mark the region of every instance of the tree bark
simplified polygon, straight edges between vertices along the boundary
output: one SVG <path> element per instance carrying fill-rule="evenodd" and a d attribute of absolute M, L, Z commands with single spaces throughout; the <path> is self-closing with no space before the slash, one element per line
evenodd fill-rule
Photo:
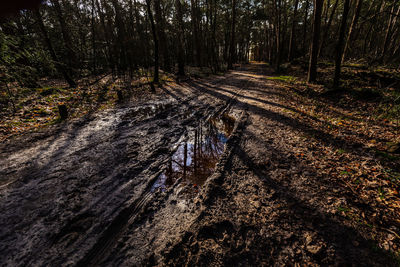
<path fill-rule="evenodd" d="M 191 16 L 192 22 L 191 20 L 192 25 L 193 35 L 193 45 L 195 49 L 195 61 L 197 65 L 198 66 L 202 66 L 202 60 L 201 53 L 202 55 L 201 48 L 202 48 L 200 39 L 199 34 L 200 36 L 200 19 L 198 15 L 198 9 L 197 0 L 191 0 Z"/>
<path fill-rule="evenodd" d="M 349 44 L 351 41 L 354 30 L 357 24 L 358 19 L 360 14 L 361 9 L 363 0 L 357 0 L 354 14 L 352 20 L 347 37 L 343 52 L 342 61 L 343 63 L 346 57 L 346 54 Z"/>
<path fill-rule="evenodd" d="M 385 35 L 385 39 L 383 45 L 381 54 L 380 61 L 383 62 L 385 56 L 388 49 L 389 44 L 391 36 L 393 26 L 395 25 L 397 18 L 399 15 L 400 10 L 400 6 L 399 6 L 395 15 L 394 11 L 395 5 L 393 5 L 391 10 L 390 15 L 387 26 Z"/>
<path fill-rule="evenodd" d="M 154 75 L 153 82 L 155 83 L 159 83 L 159 51 L 157 34 L 154 21 L 152 12 L 151 7 L 151 0 L 146 0 L 147 11 L 151 25 L 152 32 L 153 36 L 154 48 Z"/>
<path fill-rule="evenodd" d="M 275 71 L 278 73 L 280 70 L 281 52 L 282 54 L 281 43 L 281 0 L 277 0 L 279 1 L 274 1 L 274 16 L 275 22 L 274 20 L 275 40 L 275 47 L 276 51 L 275 60 Z"/>
<path fill-rule="evenodd" d="M 235 32 L 236 14 L 236 0 L 232 0 L 232 17 L 231 26 L 230 51 L 228 61 L 228 69 L 232 69 L 233 68 L 233 64 L 235 60 L 235 45 L 236 47 L 235 40 Z"/>
<path fill-rule="evenodd" d="M 307 50 L 306 40 L 307 34 L 307 22 L 308 16 L 309 4 L 309 0 L 306 0 L 305 7 L 305 12 L 303 24 L 303 54 L 305 54 L 307 53 L 306 49 Z"/>
<path fill-rule="evenodd" d="M 168 50 L 168 45 L 167 38 L 165 34 L 165 30 L 164 19 L 162 15 L 161 1 L 159 0 L 155 0 L 154 4 L 155 6 L 155 18 L 157 29 L 157 33 L 159 42 L 162 44 L 161 47 L 163 63 L 164 70 L 167 72 L 171 72 L 170 56 Z"/>
<path fill-rule="evenodd" d="M 294 35 L 296 25 L 297 23 L 297 14 L 298 4 L 299 0 L 295 0 L 294 12 L 293 13 L 292 24 L 290 38 L 289 44 L 288 61 L 291 61 L 293 57 L 293 51 L 295 48 L 295 33 Z"/>
<path fill-rule="evenodd" d="M 95 26 L 95 4 L 94 0 L 92 0 L 91 3 L 91 22 L 92 40 L 92 73 L 95 74 L 96 74 L 96 45 Z"/>
<path fill-rule="evenodd" d="M 175 0 L 176 14 L 176 20 L 178 28 L 177 33 L 178 31 L 178 37 L 177 35 L 178 43 L 177 53 L 178 55 L 178 75 L 184 76 L 185 74 L 184 65 L 185 61 L 184 40 L 184 33 L 183 18 L 183 14 L 181 0 Z"/>
<path fill-rule="evenodd" d="M 105 21 L 106 20 L 105 15 L 102 11 L 99 0 L 95 0 L 95 2 L 99 16 L 101 24 L 103 29 L 106 45 L 107 49 L 106 50 L 106 57 L 108 61 L 109 68 L 112 70 L 114 69 L 114 61 L 113 50 L 111 45 L 111 41 L 112 37 L 110 37 L 110 34 L 107 28 Z"/>
<path fill-rule="evenodd" d="M 69 72 L 73 74 L 73 69 L 76 64 L 77 64 L 77 60 L 76 55 L 73 48 L 71 35 L 68 29 L 68 27 L 63 15 L 63 11 L 61 6 L 59 2 L 59 0 L 51 0 L 52 3 L 56 12 L 57 16 L 60 26 L 61 31 L 68 57 L 67 61 L 68 63 Z"/>
<path fill-rule="evenodd" d="M 318 50 L 319 46 L 321 19 L 323 4 L 323 0 L 314 0 L 314 14 L 313 33 L 313 37 L 311 47 L 308 75 L 308 82 L 313 82 L 316 80 L 317 72 Z"/>
<path fill-rule="evenodd" d="M 117 38 L 118 42 L 116 44 L 116 55 L 118 56 L 118 60 L 117 67 L 118 68 L 120 72 L 124 74 L 127 69 L 128 65 L 127 61 L 128 61 L 127 51 L 126 46 L 126 36 L 125 23 L 123 19 L 122 13 L 122 9 L 119 2 L 117 0 L 113 0 L 111 1 L 115 11 L 115 18 L 117 34 Z"/>
<path fill-rule="evenodd" d="M 335 71 L 333 83 L 333 88 L 338 89 L 340 85 L 341 64 L 342 61 L 343 49 L 345 35 L 347 20 L 349 9 L 350 0 L 345 0 L 341 23 L 340 27 L 339 38 L 337 44 L 336 50 L 335 67 Z"/>
<path fill-rule="evenodd" d="M 329 31 L 333 20 L 333 17 L 336 11 L 338 4 L 339 0 L 336 0 L 332 9 L 330 16 L 326 25 L 324 28 L 324 33 L 322 39 L 322 40 L 320 43 L 320 45 L 318 53 L 318 57 L 321 55 L 322 47 L 324 47 Z"/>

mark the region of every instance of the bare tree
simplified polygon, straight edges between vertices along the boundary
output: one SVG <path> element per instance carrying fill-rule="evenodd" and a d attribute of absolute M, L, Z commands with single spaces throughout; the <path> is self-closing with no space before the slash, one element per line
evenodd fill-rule
<path fill-rule="evenodd" d="M 229 52 L 230 51 L 228 59 L 228 69 L 232 69 L 233 68 L 233 64 L 235 60 L 235 45 L 236 47 L 235 40 L 235 33 L 236 15 L 236 0 L 232 0 L 232 19 L 231 23 L 230 48 Z"/>
<path fill-rule="evenodd" d="M 155 18 L 157 26 L 157 31 L 158 39 L 161 44 L 161 48 L 163 63 L 164 70 L 168 72 L 171 70 L 170 61 L 170 57 L 168 47 L 168 43 L 165 31 L 165 24 L 164 19 L 162 13 L 161 1 L 159 0 L 154 0 L 155 12 Z"/>
<path fill-rule="evenodd" d="M 177 27 L 178 25 L 177 33 L 178 45 L 177 49 L 178 59 L 178 75 L 184 76 L 185 74 L 184 65 L 185 60 L 184 41 L 184 33 L 183 18 L 183 14 L 181 0 L 175 0 L 176 13 L 175 18 L 176 16 Z"/>
<path fill-rule="evenodd" d="M 342 60 L 343 52 L 344 40 L 345 36 L 347 19 L 349 11 L 350 0 L 345 0 L 344 5 L 340 28 L 339 36 L 336 48 L 335 69 L 333 84 L 334 89 L 338 89 L 340 85 L 341 64 Z"/>
<path fill-rule="evenodd" d="M 159 47 L 156 29 L 155 25 L 151 8 L 151 0 L 146 0 L 146 3 L 148 15 L 151 25 L 152 35 L 153 33 L 154 51 L 154 75 L 153 82 L 155 83 L 159 83 Z"/>
<path fill-rule="evenodd" d="M 346 57 L 346 52 L 350 43 L 351 39 L 353 35 L 354 30 L 357 24 L 358 19 L 360 14 L 361 9 L 363 0 L 357 0 L 355 10 L 350 27 L 345 44 L 343 52 L 342 61 L 343 63 Z"/>
<path fill-rule="evenodd" d="M 293 16 L 292 21 L 291 31 L 290 36 L 289 46 L 288 57 L 288 61 L 291 61 L 293 57 L 293 51 L 295 48 L 295 29 L 297 22 L 297 12 L 299 0 L 295 0 Z"/>
<path fill-rule="evenodd" d="M 321 17 L 323 6 L 323 0 L 314 0 L 314 16 L 312 43 L 311 42 L 310 57 L 308 75 L 308 82 L 312 82 L 316 81 L 317 71 L 318 51 L 319 47 L 320 29 L 321 23 Z"/>
<path fill-rule="evenodd" d="M 328 20 L 326 24 L 325 25 L 323 33 L 322 42 L 321 40 L 320 45 L 318 53 L 318 58 L 321 54 L 321 51 L 324 46 L 326 42 L 326 40 L 328 36 L 329 30 L 330 30 L 334 15 L 336 11 L 338 4 L 339 0 L 336 0 L 332 8 L 332 10 Z M 327 7 L 327 14 L 328 12 L 328 5 Z"/>

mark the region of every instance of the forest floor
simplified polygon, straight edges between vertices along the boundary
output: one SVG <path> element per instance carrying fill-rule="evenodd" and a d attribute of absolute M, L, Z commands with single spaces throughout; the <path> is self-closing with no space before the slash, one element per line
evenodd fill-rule
<path fill-rule="evenodd" d="M 156 93 L 144 99 L 138 98 L 80 118 L 54 125 L 45 129 L 8 138 L 0 144 L 0 265 L 75 265 L 82 266 L 105 265 L 121 266 L 144 265 L 290 265 L 355 265 L 394 266 L 400 264 L 400 198 L 399 194 L 400 172 L 398 123 L 388 117 L 375 116 L 374 111 L 383 103 L 382 99 L 349 92 L 335 93 L 325 92 L 323 85 L 306 85 L 301 75 L 276 76 L 265 64 L 249 64 L 221 76 L 189 80 L 179 83 L 170 82 L 158 88 Z"/>

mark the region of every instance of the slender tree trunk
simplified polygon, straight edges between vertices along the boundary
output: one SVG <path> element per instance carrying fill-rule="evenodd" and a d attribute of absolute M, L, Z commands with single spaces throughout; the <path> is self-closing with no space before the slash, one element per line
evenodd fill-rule
<path fill-rule="evenodd" d="M 372 54 L 373 52 L 371 51 L 375 48 L 375 53 L 374 58 L 376 59 L 378 48 L 380 46 L 376 45 L 375 47 L 373 45 L 377 43 L 374 35 L 377 31 L 380 31 L 381 23 L 379 23 L 378 18 L 378 14 L 381 14 L 385 8 L 385 0 L 381 0 L 380 5 L 377 6 L 376 12 L 374 16 L 371 24 L 372 28 L 371 29 L 371 37 L 368 42 L 368 46 L 367 53 Z"/>
<path fill-rule="evenodd" d="M 317 72 L 318 50 L 319 46 L 320 29 L 321 23 L 321 17 L 323 5 L 323 0 L 314 0 L 314 12 L 313 35 L 311 47 L 308 75 L 308 82 L 313 82 L 316 80 Z"/>
<path fill-rule="evenodd" d="M 399 30 L 399 26 L 396 27 L 397 22 L 399 17 L 400 17 L 400 6 L 399 6 L 396 13 L 393 23 L 393 27 L 394 31 L 393 31 L 391 40 L 389 46 L 388 51 L 394 51 L 395 47 L 398 42 L 398 38 L 397 38 Z M 393 52 L 392 54 L 394 54 Z"/>
<path fill-rule="evenodd" d="M 343 63 L 346 57 L 346 53 L 349 45 L 351 41 L 354 30 L 357 24 L 358 19 L 360 14 L 361 9 L 363 0 L 357 0 L 354 14 L 352 20 L 347 37 L 343 52 L 342 61 Z"/>
<path fill-rule="evenodd" d="M 271 25 L 269 23 L 267 27 L 268 35 L 268 61 L 272 66 L 272 61 L 273 57 L 272 59 L 273 43 L 273 34 L 271 29 Z"/>
<path fill-rule="evenodd" d="M 7 90 L 8 96 L 8 98 L 12 105 L 13 109 L 13 113 L 15 114 L 17 110 L 16 109 L 16 108 L 14 100 L 14 96 L 11 91 L 7 82 L 2 82 L 4 83 Z"/>
<path fill-rule="evenodd" d="M 390 15 L 385 33 L 385 37 L 384 41 L 380 58 L 380 61 L 383 62 L 385 56 L 387 51 L 391 36 L 392 30 L 393 24 L 394 26 L 396 21 L 398 14 L 399 16 L 400 9 L 400 5 L 395 15 L 394 11 L 395 5 L 393 5 L 391 10 Z"/>
<path fill-rule="evenodd" d="M 236 0 L 232 0 L 232 19 L 231 24 L 230 47 L 230 51 L 228 61 L 228 69 L 232 69 L 233 68 L 233 64 L 235 60 L 235 45 L 236 47 L 235 38 L 235 32 L 236 14 Z"/>
<path fill-rule="evenodd" d="M 201 55 L 201 50 L 200 31 L 200 19 L 198 15 L 198 5 L 197 0 L 191 0 L 191 14 L 193 34 L 193 40 L 195 51 L 195 61 L 197 65 L 198 66 L 202 66 Z"/>
<path fill-rule="evenodd" d="M 155 83 L 159 83 L 159 48 L 158 43 L 157 34 L 154 21 L 152 12 L 151 7 L 151 0 L 146 0 L 147 11 L 151 25 L 152 32 L 153 36 L 154 46 L 154 77 L 153 82 Z"/>
<path fill-rule="evenodd" d="M 305 11 L 303 25 L 303 54 L 306 54 L 307 52 L 307 41 L 306 43 L 307 35 L 307 22 L 308 18 L 309 4 L 309 0 L 306 0 L 305 5 Z"/>
<path fill-rule="evenodd" d="M 214 0 L 213 14 L 212 33 L 212 41 L 211 46 L 212 44 L 213 58 L 213 63 L 216 70 L 218 71 L 220 70 L 219 57 L 219 46 L 216 39 L 216 33 L 217 19 L 218 21 L 217 14 L 217 0 Z"/>
<path fill-rule="evenodd" d="M 298 4 L 299 0 L 295 0 L 294 10 L 293 14 L 291 31 L 289 44 L 288 61 L 291 61 L 293 57 L 293 51 L 295 48 L 295 29 L 297 22 L 297 14 Z"/>
<path fill-rule="evenodd" d="M 127 56 L 126 41 L 126 36 L 125 23 L 123 19 L 122 13 L 122 9 L 119 2 L 116 0 L 112 0 L 112 4 L 114 8 L 115 12 L 115 18 L 117 33 L 117 39 L 118 41 L 116 47 L 118 58 L 118 68 L 121 73 L 125 74 L 126 71 L 129 64 L 127 62 L 129 57 Z"/>
<path fill-rule="evenodd" d="M 64 77 L 70 87 L 75 87 L 77 86 L 75 82 L 71 77 L 68 72 L 64 67 L 59 61 L 49 37 L 46 29 L 41 15 L 39 10 L 38 9 L 34 11 L 34 12 L 39 28 L 53 60 L 56 66 L 59 71 Z"/>
<path fill-rule="evenodd" d="M 323 14 L 324 20 L 323 19 L 324 23 L 324 27 L 325 26 L 327 25 L 328 17 L 329 12 L 328 12 L 330 7 L 331 1 L 332 0 L 327 0 L 326 5 L 323 6 L 325 6 Z"/>
<path fill-rule="evenodd" d="M 113 71 L 114 67 L 114 61 L 113 50 L 112 48 L 110 39 L 112 39 L 110 36 L 110 35 L 105 22 L 105 15 L 102 11 L 99 0 L 95 0 L 95 2 L 99 16 L 101 24 L 101 25 L 103 29 L 106 45 L 106 57 L 108 61 L 109 68 Z"/>
<path fill-rule="evenodd" d="M 95 26 L 95 4 L 94 0 L 92 0 L 91 5 L 91 18 L 92 16 L 91 21 L 92 39 L 92 71 L 95 75 L 96 73 L 96 45 Z"/>
<path fill-rule="evenodd" d="M 63 11 L 59 2 L 59 0 L 53 0 L 51 1 L 54 6 L 60 25 L 62 36 L 66 49 L 68 57 L 67 61 L 68 63 L 69 72 L 73 74 L 73 69 L 77 62 L 76 54 L 75 54 L 72 43 L 72 39 L 67 25 L 63 15 Z"/>
<path fill-rule="evenodd" d="M 165 34 L 164 19 L 162 15 L 161 1 L 160 0 L 156 0 L 154 1 L 155 11 L 155 19 L 157 26 L 158 39 L 161 44 L 162 57 L 163 61 L 164 70 L 167 72 L 171 72 L 170 56 L 169 54 L 167 38 Z"/>
<path fill-rule="evenodd" d="M 326 25 L 324 28 L 324 33 L 322 39 L 322 40 L 320 43 L 320 45 L 318 53 L 318 57 L 320 56 L 322 51 L 322 47 L 324 47 L 332 23 L 334 14 L 335 14 L 338 4 L 339 0 L 336 0 L 332 9 L 330 16 Z"/>
<path fill-rule="evenodd" d="M 363 43 L 362 54 L 365 55 L 368 47 L 369 34 L 370 36 L 373 26 L 374 23 L 370 23 L 370 25 L 368 28 L 364 37 Z M 372 9 L 374 5 L 374 1 L 371 1 L 367 12 L 365 13 L 369 14 Z M 363 26 L 368 20 L 369 19 L 366 19 L 360 23 L 360 27 L 364 27 Z M 369 20 L 375 20 L 376 14 L 375 12 L 375 15 L 371 18 Z"/>
<path fill-rule="evenodd" d="M 278 72 L 280 71 L 280 64 L 282 51 L 281 44 L 281 0 L 277 0 L 279 1 L 274 1 L 274 16 L 275 20 L 274 24 L 275 34 L 275 46 L 276 50 L 275 65 L 275 71 Z"/>
<path fill-rule="evenodd" d="M 287 36 L 286 35 L 288 27 L 288 0 L 282 0 L 281 7 L 281 8 L 283 11 L 282 18 L 282 22 L 283 26 L 281 26 L 281 31 L 280 29 L 281 35 L 281 45 L 280 43 L 281 49 L 281 59 L 279 60 L 282 60 L 283 54 L 285 49 L 286 39 Z"/>
<path fill-rule="evenodd" d="M 340 27 L 339 38 L 337 44 L 336 50 L 335 67 L 335 73 L 333 83 L 333 88 L 338 89 L 340 85 L 341 64 L 342 60 L 344 41 L 346 29 L 347 19 L 349 11 L 349 8 L 350 0 L 345 0 L 344 5 L 343 13 Z"/>
<path fill-rule="evenodd" d="M 185 60 L 184 41 L 184 33 L 183 18 L 183 14 L 181 0 L 175 0 L 176 14 L 176 20 L 178 28 L 177 33 L 178 31 L 178 37 L 177 35 L 178 43 L 177 53 L 178 55 L 178 75 L 184 76 L 185 75 L 184 64 Z"/>

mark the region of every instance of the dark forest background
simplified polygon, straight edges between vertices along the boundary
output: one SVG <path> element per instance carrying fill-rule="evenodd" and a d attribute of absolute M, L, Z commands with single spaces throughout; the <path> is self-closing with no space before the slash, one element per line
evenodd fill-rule
<path fill-rule="evenodd" d="M 312 57 L 330 61 L 349 61 L 366 63 L 370 65 L 387 64 L 397 65 L 400 61 L 400 39 L 399 24 L 400 2 L 392 0 L 279 0 L 275 1 L 201 0 L 182 1 L 178 0 L 52 0 L 43 2 L 38 10 L 25 10 L 3 19 L 0 25 L 0 58 L 1 84 L 16 82 L 22 86 L 35 87 L 40 77 L 63 77 L 72 87 L 76 86 L 76 80 L 87 75 L 96 75 L 110 71 L 115 75 L 133 75 L 141 70 L 159 66 L 163 71 L 184 74 L 184 66 L 210 67 L 215 72 L 229 68 L 235 63 L 246 62 L 250 59 L 269 62 L 277 71 L 283 63 L 301 59 L 307 61 Z M 311 81 L 315 79 L 311 72 Z M 310 60 L 314 65 L 317 60 Z"/>

